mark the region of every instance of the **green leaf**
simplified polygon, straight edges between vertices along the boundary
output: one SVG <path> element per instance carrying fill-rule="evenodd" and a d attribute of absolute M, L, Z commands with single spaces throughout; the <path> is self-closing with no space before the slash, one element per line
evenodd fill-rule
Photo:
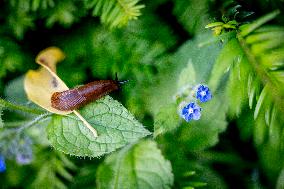
<path fill-rule="evenodd" d="M 284 188 L 284 167 L 283 167 L 278 177 L 276 185 L 276 189 L 280 189 Z"/>
<path fill-rule="evenodd" d="M 182 47 L 181 46 L 178 50 L 173 56 L 170 63 L 167 62 L 162 66 L 159 69 L 160 74 L 156 77 L 156 82 L 157 84 L 151 87 L 151 91 L 160 91 L 152 94 L 148 101 L 150 111 L 155 115 L 156 115 L 165 104 L 165 102 L 170 103 L 174 101 L 173 96 L 177 94 L 177 93 L 183 85 L 194 85 L 200 83 L 206 83 L 209 77 L 217 56 L 221 48 L 222 43 L 218 40 L 212 37 L 210 33 L 197 36 L 194 40 L 187 41 Z M 181 74 L 185 68 L 187 70 L 181 76 Z"/>
<path fill-rule="evenodd" d="M 31 5 L 32 10 L 35 11 L 39 9 L 43 9 L 43 10 L 54 7 L 55 5 L 54 0 L 32 0 Z"/>
<path fill-rule="evenodd" d="M 34 28 L 34 19 L 31 15 L 24 11 L 20 10 L 15 11 L 14 10 L 12 14 L 8 16 L 8 22 L 15 36 L 19 39 L 23 39 L 24 37 L 24 33 L 29 29 Z"/>
<path fill-rule="evenodd" d="M 221 26 L 225 23 L 221 22 L 215 22 L 213 23 L 208 24 L 204 27 L 206 28 L 210 28 L 214 27 Z"/>
<path fill-rule="evenodd" d="M 207 0 L 201 0 L 203 1 L 198 0 L 184 1 L 175 0 L 174 3 L 174 8 L 173 12 L 176 16 L 178 20 L 182 25 L 188 32 L 193 34 L 197 33 L 201 33 L 205 31 L 204 26 L 210 22 L 210 17 L 208 13 L 209 5 L 209 1 Z"/>
<path fill-rule="evenodd" d="M 103 164 L 98 168 L 97 175 L 97 184 L 99 189 L 106 189 L 111 188 L 122 189 L 155 189 L 160 188 L 169 189 L 173 184 L 173 177 L 172 170 L 170 162 L 165 159 L 162 155 L 155 142 L 150 140 L 144 140 L 134 145 L 130 145 L 126 147 L 120 151 L 107 157 Z"/>
<path fill-rule="evenodd" d="M 55 6 L 51 9 L 50 10 L 49 16 L 46 20 L 46 26 L 50 28 L 51 27 L 56 23 L 58 23 L 65 27 L 68 27 L 72 25 L 78 18 L 79 16 L 75 14 L 81 11 L 80 10 L 79 8 L 78 10 L 74 2 L 70 1 L 59 1 L 56 6 Z"/>
<path fill-rule="evenodd" d="M 240 35 L 244 37 L 245 36 L 249 34 L 256 29 L 267 22 L 273 19 L 279 14 L 280 14 L 280 11 L 278 10 L 275 11 L 266 15 L 262 17 L 250 24 L 243 25 L 240 29 L 241 29 L 241 31 Z"/>
<path fill-rule="evenodd" d="M 14 102 L 18 104 L 24 104 L 28 102 L 29 100 L 27 98 L 26 93 L 25 93 L 23 84 L 24 82 L 24 76 L 20 76 L 14 79 L 9 81 L 5 87 L 4 92 L 6 99 L 12 102 Z"/>
<path fill-rule="evenodd" d="M 233 39 L 229 41 L 228 42 L 221 51 L 212 70 L 212 73 L 209 82 L 209 87 L 210 85 L 212 92 L 216 91 L 219 86 L 220 83 L 223 76 L 228 72 L 229 72 L 230 68 L 232 65 L 234 61 L 234 57 L 235 57 L 240 54 L 241 50 L 239 46 L 238 41 L 235 39 Z"/>
<path fill-rule="evenodd" d="M 9 73 L 23 70 L 24 64 L 25 63 L 29 61 L 30 61 L 29 56 L 26 55 L 28 54 L 24 54 L 24 53 L 18 44 L 13 41 L 15 40 L 6 37 L 0 36 L 0 60 L 1 64 L 0 69 L 0 78 L 4 77 Z"/>
<path fill-rule="evenodd" d="M 166 132 L 176 129 L 179 125 L 180 123 L 180 119 L 178 115 L 177 106 L 175 103 L 171 103 L 173 104 L 166 105 L 163 107 L 162 107 L 160 112 L 155 116 L 154 125 L 154 137 L 155 137 Z"/>
<path fill-rule="evenodd" d="M 65 153 L 77 156 L 82 156 L 97 157 L 113 151 L 127 144 L 135 141 L 150 134 L 151 133 L 142 126 L 120 103 L 108 96 L 105 97 L 86 106 L 82 109 L 81 114 L 98 132 L 99 135 L 96 139 L 92 134 L 83 124 L 78 118 L 72 115 L 70 116 L 66 116 L 54 115 L 50 124 L 47 129 L 49 139 L 52 145 L 56 149 L 64 152 Z"/>
<path fill-rule="evenodd" d="M 37 170 L 36 174 L 37 173 L 33 179 L 31 185 L 28 187 L 34 189 L 40 188 L 61 189 L 67 189 L 66 182 L 71 182 L 73 181 L 73 177 L 70 172 L 70 170 L 75 171 L 76 171 L 77 168 L 73 162 L 68 159 L 65 155 L 60 152 L 56 151 L 45 150 L 41 150 L 36 152 L 37 161 L 33 161 L 33 167 L 38 169 Z"/>
<path fill-rule="evenodd" d="M 191 57 L 188 61 L 188 63 L 186 67 L 182 70 L 179 76 L 179 79 L 177 84 L 178 88 L 178 89 L 182 89 L 185 86 L 192 85 L 196 84 L 196 75 L 194 67 L 192 61 Z"/>
<path fill-rule="evenodd" d="M 218 141 L 218 134 L 226 128 L 227 123 L 225 119 L 226 104 L 223 100 L 223 104 L 220 103 L 222 94 L 219 90 L 217 94 L 213 94 L 213 98 L 211 102 L 202 104 L 202 115 L 200 120 L 187 123 L 179 118 L 178 109 L 178 104 L 173 103 L 173 98 L 175 94 L 171 92 L 172 96 L 171 96 L 163 91 L 155 89 L 160 92 L 157 94 L 163 94 L 163 96 L 158 95 L 155 97 L 154 108 L 159 108 L 158 112 L 155 116 L 154 123 L 155 129 L 154 136 L 173 130 L 181 125 L 181 129 L 178 129 L 178 133 L 181 133 L 181 140 L 192 150 L 200 150 L 215 145 Z M 213 41 L 211 39 L 208 35 L 200 35 L 197 39 L 187 42 L 175 55 L 173 60 L 175 68 L 170 69 L 170 73 L 163 78 L 164 85 L 165 88 L 169 88 L 168 91 L 175 91 L 177 95 L 184 87 L 193 86 L 200 83 L 207 83 L 212 67 L 220 50 L 221 44 L 218 40 Z M 203 42 L 208 40 L 212 41 L 211 44 Z M 165 102 L 172 102 L 172 103 L 165 104 Z M 160 105 L 156 103 L 160 101 Z"/>
<path fill-rule="evenodd" d="M 178 104 L 173 102 L 162 106 L 160 110 L 155 117 L 154 124 L 154 135 L 155 137 L 160 134 L 164 134 L 164 133 L 175 129 L 180 125 L 180 121 L 178 109 Z M 187 67 L 182 70 L 179 76 L 179 79 L 177 83 L 177 87 L 181 90 L 191 85 L 195 84 L 196 81 L 195 70 L 193 66 L 192 61 L 190 58 L 187 65 Z M 177 98 L 180 96 L 179 92 L 177 92 L 176 97 Z"/>

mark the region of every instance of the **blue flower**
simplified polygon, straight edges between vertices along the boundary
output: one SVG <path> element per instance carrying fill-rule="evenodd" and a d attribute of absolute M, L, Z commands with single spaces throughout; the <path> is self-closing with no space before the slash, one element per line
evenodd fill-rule
<path fill-rule="evenodd" d="M 31 163 L 32 159 L 33 161 L 33 156 L 32 151 L 27 151 L 23 153 L 18 153 L 16 156 L 16 160 L 18 164 L 25 165 Z"/>
<path fill-rule="evenodd" d="M 18 164 L 22 164 L 23 165 L 31 163 L 31 162 L 33 159 L 32 144 L 32 142 L 30 138 L 26 137 L 22 139 L 23 140 L 19 142 L 18 148 L 16 154 L 16 160 Z"/>
<path fill-rule="evenodd" d="M 200 100 L 200 102 L 203 102 L 201 103 L 209 101 L 212 97 L 211 93 L 208 87 L 204 85 L 199 85 L 196 92 L 196 98 Z"/>
<path fill-rule="evenodd" d="M 183 118 L 188 122 L 193 119 L 194 120 L 199 120 L 201 115 L 201 109 L 196 103 L 192 102 L 190 103 L 184 107 L 183 108 L 181 111 L 181 114 L 182 118 Z"/>
<path fill-rule="evenodd" d="M 1 155 L 0 156 L 0 173 L 5 171 L 6 170 L 6 166 L 4 157 Z"/>

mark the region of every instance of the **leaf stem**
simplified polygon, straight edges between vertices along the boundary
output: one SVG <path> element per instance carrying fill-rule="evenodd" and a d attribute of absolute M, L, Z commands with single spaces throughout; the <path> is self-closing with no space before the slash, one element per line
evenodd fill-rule
<path fill-rule="evenodd" d="M 5 122 L 4 124 L 6 129 L 7 128 L 17 128 L 21 125 L 28 123 L 30 121 L 25 121 L 27 120 L 23 121 L 17 121 Z"/>
<path fill-rule="evenodd" d="M 50 116 L 51 115 L 53 114 L 51 113 L 47 112 L 49 113 L 42 114 L 35 118 L 31 121 L 25 124 L 19 128 L 17 128 L 17 132 L 19 133 L 25 129 L 26 129 L 38 123 L 43 120 L 44 120 Z"/>
<path fill-rule="evenodd" d="M 6 107 L 10 109 L 17 110 L 25 112 L 39 115 L 40 114 L 44 113 L 43 111 L 35 109 L 30 108 L 26 106 L 15 104 L 5 100 L 1 98 L 0 99 L 0 106 L 3 106 L 4 108 Z"/>
<path fill-rule="evenodd" d="M 49 112 L 48 113 L 42 114 L 32 120 L 27 122 L 21 126 L 16 128 L 8 128 L 6 134 L 6 136 L 9 136 L 14 134 L 15 136 L 16 134 L 16 137 L 20 135 L 22 131 L 42 121 L 49 117 L 49 116 L 53 114 Z M 22 122 L 22 121 L 18 123 L 20 124 L 24 123 Z M 13 123 L 14 125 L 16 124 L 14 123 Z"/>

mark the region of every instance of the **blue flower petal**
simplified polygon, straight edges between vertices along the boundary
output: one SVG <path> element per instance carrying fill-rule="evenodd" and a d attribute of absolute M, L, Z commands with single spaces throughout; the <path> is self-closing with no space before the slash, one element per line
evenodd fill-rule
<path fill-rule="evenodd" d="M 31 163 L 31 162 L 33 159 L 32 142 L 30 138 L 28 137 L 26 137 L 21 140 L 23 140 L 22 143 L 19 144 L 16 154 L 16 160 L 18 164 L 22 164 L 23 165 Z"/>
<path fill-rule="evenodd" d="M 0 156 L 0 172 L 4 172 L 6 169 L 5 159 L 1 154 Z"/>
<path fill-rule="evenodd" d="M 199 120 L 201 116 L 200 110 L 199 109 L 195 109 L 193 115 L 193 120 Z"/>
<path fill-rule="evenodd" d="M 33 159 L 33 157 L 32 152 L 28 152 L 24 153 L 21 153 L 17 154 L 16 159 L 17 163 L 23 165 L 25 165 L 31 163 L 31 162 Z"/>

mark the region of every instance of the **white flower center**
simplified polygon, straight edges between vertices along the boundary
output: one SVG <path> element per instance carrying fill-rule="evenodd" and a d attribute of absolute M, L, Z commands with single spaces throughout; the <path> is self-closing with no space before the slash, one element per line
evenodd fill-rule
<path fill-rule="evenodd" d="M 188 111 L 190 114 L 193 113 L 193 109 L 191 107 Z"/>
<path fill-rule="evenodd" d="M 200 94 L 202 95 L 200 96 L 205 96 L 206 94 L 205 90 L 204 92 L 203 90 Z"/>

